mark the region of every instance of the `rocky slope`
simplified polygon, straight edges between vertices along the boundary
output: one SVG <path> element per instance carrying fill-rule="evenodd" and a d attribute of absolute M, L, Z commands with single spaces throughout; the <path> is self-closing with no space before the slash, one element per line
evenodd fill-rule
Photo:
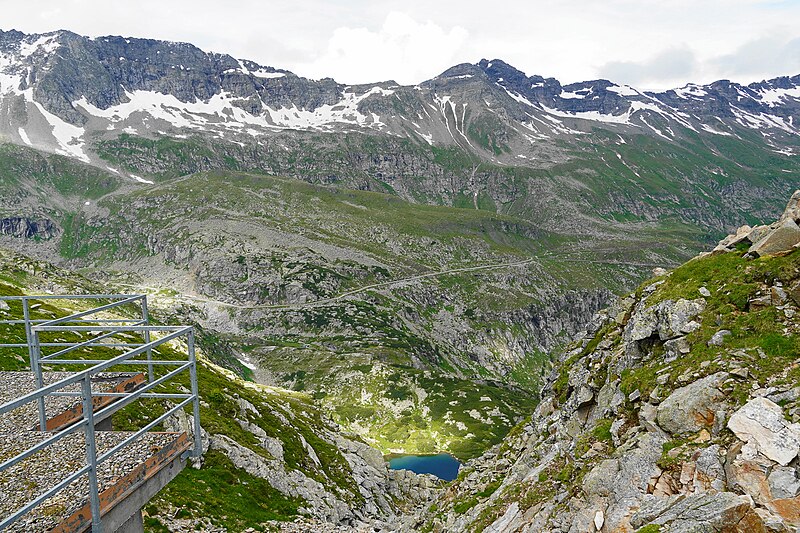
<path fill-rule="evenodd" d="M 551 377 L 540 404 L 529 421 L 518 426 L 502 444 L 464 467 L 457 480 L 419 519 L 414 527 L 428 531 L 594 531 L 689 532 L 797 531 L 800 521 L 800 362 L 800 321 L 800 268 L 799 190 L 777 223 L 752 229 L 746 226 L 724 240 L 717 249 L 643 284 L 640 289 L 597 315 L 585 336 L 564 358 Z"/>

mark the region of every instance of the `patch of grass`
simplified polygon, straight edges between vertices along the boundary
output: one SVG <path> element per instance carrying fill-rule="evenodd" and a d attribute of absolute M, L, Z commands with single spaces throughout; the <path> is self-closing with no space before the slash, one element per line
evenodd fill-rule
<path fill-rule="evenodd" d="M 648 524 L 636 530 L 636 533 L 660 533 L 661 529 L 660 525 L 656 524 Z"/>
<path fill-rule="evenodd" d="M 456 502 L 453 506 L 453 511 L 457 514 L 462 514 L 466 512 L 473 507 L 478 504 L 478 499 L 474 497 L 462 501 Z"/>
<path fill-rule="evenodd" d="M 289 520 L 297 516 L 298 508 L 304 503 L 303 499 L 286 497 L 275 489 L 265 480 L 251 475 L 233 465 L 228 458 L 218 451 L 212 450 L 205 454 L 203 469 L 186 468 L 157 495 L 152 505 L 160 507 L 175 507 L 187 517 L 206 519 L 215 526 L 230 531 L 241 531 L 255 524 L 259 524 L 271 520 Z"/>
<path fill-rule="evenodd" d="M 487 498 L 493 494 L 499 487 L 501 483 L 499 479 L 488 484 L 485 488 L 478 492 L 478 496 L 482 498 Z"/>
<path fill-rule="evenodd" d="M 612 440 L 611 427 L 614 420 L 608 419 L 600 419 L 592 431 L 592 435 L 596 440 L 604 442 L 611 442 Z"/>

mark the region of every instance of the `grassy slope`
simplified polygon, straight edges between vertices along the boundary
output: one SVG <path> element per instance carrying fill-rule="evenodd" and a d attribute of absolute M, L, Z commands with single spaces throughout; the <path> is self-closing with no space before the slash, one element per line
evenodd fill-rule
<path fill-rule="evenodd" d="M 796 251 L 784 257 L 769 257 L 752 260 L 743 259 L 740 252 L 695 259 L 676 269 L 647 300 L 654 304 L 661 300 L 682 298 L 691 299 L 700 297 L 699 288 L 706 287 L 712 294 L 706 298 L 708 304 L 701 316 L 701 328 L 686 337 L 692 346 L 691 353 L 670 364 L 653 362 L 624 376 L 622 383 L 623 391 L 639 388 L 645 396 L 655 386 L 654 374 L 667 366 L 671 367 L 671 378 L 665 386 L 668 390 L 677 387 L 677 377 L 699 370 L 705 375 L 716 372 L 732 360 L 737 360 L 752 373 L 752 379 L 762 384 L 768 380 L 775 385 L 796 382 L 800 377 L 800 367 L 791 364 L 800 352 L 800 335 L 796 335 L 795 326 L 787 329 L 786 323 L 791 321 L 775 306 L 751 307 L 748 303 L 766 283 L 768 287 L 780 283 L 788 287 L 800 278 L 800 254 Z M 715 333 L 723 328 L 732 331 L 721 347 L 706 344 Z M 748 383 L 738 382 L 740 386 L 733 395 L 739 400 L 746 400 Z M 789 369 L 778 381 L 770 379 Z M 800 294 L 794 293 L 791 298 L 798 300 Z M 756 352 L 760 350 L 766 356 L 760 357 Z"/>
<path fill-rule="evenodd" d="M 473 208 L 473 191 L 479 190 L 478 208 L 509 214 L 547 226 L 564 218 L 563 206 L 570 203 L 609 223 L 653 222 L 650 212 L 658 209 L 661 223 L 689 221 L 719 229 L 720 218 L 734 213 L 743 220 L 756 213 L 765 214 L 792 190 L 791 181 L 797 182 L 800 165 L 795 159 L 776 152 L 762 137 L 749 130 L 739 131 L 739 138 L 705 134 L 679 127 L 680 137 L 674 142 L 643 134 L 626 135 L 624 144 L 617 134 L 596 127 L 590 135 L 560 142 L 569 155 L 569 160 L 538 169 L 494 165 L 456 148 L 433 147 L 406 139 L 383 138 L 365 134 L 330 135 L 306 133 L 284 135 L 249 147 L 196 137 L 184 140 L 165 138 L 145 139 L 127 135 L 100 143 L 98 153 L 110 162 L 159 180 L 211 169 L 220 169 L 294 176 L 307 180 L 402 194 L 419 202 Z M 748 195 L 748 205 L 738 205 L 728 197 L 742 192 L 745 186 L 760 193 Z M 484 147 L 496 152 L 502 148 L 490 143 Z M 479 176 L 480 183 L 473 183 L 474 172 Z M 378 164 L 388 156 L 388 165 Z M 429 186 L 434 179 L 439 189 Z"/>
<path fill-rule="evenodd" d="M 120 185 L 120 179 L 100 170 L 59 155 L 49 154 L 28 148 L 0 142 L 0 208 L 12 212 L 20 207 L 14 200 L 18 198 L 27 203 L 39 202 L 43 207 L 52 209 L 59 205 L 58 199 L 75 202 L 97 199 L 118 189 Z"/>

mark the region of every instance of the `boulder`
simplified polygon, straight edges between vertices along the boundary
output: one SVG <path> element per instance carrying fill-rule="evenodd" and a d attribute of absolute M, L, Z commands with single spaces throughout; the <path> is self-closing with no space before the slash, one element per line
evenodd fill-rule
<path fill-rule="evenodd" d="M 674 496 L 668 499 L 656 498 L 647 500 L 631 518 L 631 525 L 636 528 L 649 524 L 665 526 L 670 533 L 709 532 L 715 531 L 730 533 L 752 533 L 765 531 L 762 520 L 756 512 L 751 497 L 744 495 L 739 495 L 729 492 L 705 493 Z"/>
<path fill-rule="evenodd" d="M 789 533 L 789 530 L 781 517 L 772 513 L 766 509 L 758 508 L 756 512 L 763 522 L 766 532 L 771 533 Z"/>
<path fill-rule="evenodd" d="M 712 428 L 716 414 L 724 402 L 724 395 L 719 388 L 730 375 L 725 372 L 720 372 L 695 381 L 690 384 L 675 390 L 658 406 L 657 419 L 659 426 L 666 431 L 673 434 L 693 433 L 705 428 Z"/>
<path fill-rule="evenodd" d="M 793 498 L 800 495 L 800 478 L 795 468 L 778 466 L 774 468 L 768 478 L 769 487 L 772 496 L 777 499 L 782 499 Z"/>
<path fill-rule="evenodd" d="M 680 299 L 676 301 L 667 300 L 659 304 L 657 313 L 658 319 L 658 329 L 660 340 L 665 340 L 677 337 L 684 333 L 688 333 L 687 326 L 692 320 L 696 316 L 705 309 L 706 303 L 704 299 L 700 299 L 690 300 Z"/>
<path fill-rule="evenodd" d="M 665 361 L 670 362 L 676 360 L 679 356 L 687 354 L 690 352 L 691 348 L 689 343 L 685 336 L 681 336 L 671 340 L 664 342 L 665 356 Z"/>
<path fill-rule="evenodd" d="M 675 338 L 692 331 L 692 319 L 705 310 L 706 302 L 702 297 L 694 300 L 680 299 L 676 301 L 672 300 L 665 300 L 653 306 L 645 307 L 646 300 L 641 302 L 637 307 L 629 322 L 624 335 L 626 340 L 633 341 L 638 341 L 646 339 L 657 333 L 661 340 L 667 340 Z"/>
<path fill-rule="evenodd" d="M 748 251 L 749 256 L 759 257 L 767 255 L 772 255 L 789 251 L 800 242 L 800 228 L 792 218 L 788 218 L 778 223 L 778 225 L 758 241 L 753 244 Z"/>
<path fill-rule="evenodd" d="M 767 478 L 771 462 L 762 456 L 751 445 L 744 445 L 739 455 L 732 461 L 726 464 L 728 486 L 732 489 L 748 494 L 760 505 L 765 505 L 773 499 L 770 490 Z"/>
<path fill-rule="evenodd" d="M 714 444 L 703 449 L 695 455 L 695 470 L 693 480 L 692 479 L 695 492 L 701 492 L 710 490 L 714 490 L 720 492 L 724 491 L 726 482 L 725 483 L 726 476 L 720 456 L 721 449 L 719 445 Z"/>
<path fill-rule="evenodd" d="M 725 337 L 732 334 L 730 330 L 723 329 L 716 332 L 707 343 L 708 346 L 721 346 L 724 342 Z"/>
<path fill-rule="evenodd" d="M 797 223 L 800 222 L 800 190 L 796 190 L 793 194 L 789 201 L 781 218 L 781 220 L 786 220 L 790 219 Z"/>
<path fill-rule="evenodd" d="M 755 398 L 732 415 L 728 422 L 728 427 L 739 439 L 755 446 L 758 452 L 773 461 L 783 466 L 787 466 L 800 452 L 800 427 L 796 424 L 790 424 L 784 417 L 781 407 L 766 398 Z"/>
<path fill-rule="evenodd" d="M 753 227 L 745 225 L 738 228 L 736 233 L 727 236 L 722 240 L 718 244 L 710 254 L 716 255 L 722 253 L 732 252 L 738 244 L 742 243 L 753 244 L 765 236 L 771 230 L 770 226 L 764 225 Z"/>

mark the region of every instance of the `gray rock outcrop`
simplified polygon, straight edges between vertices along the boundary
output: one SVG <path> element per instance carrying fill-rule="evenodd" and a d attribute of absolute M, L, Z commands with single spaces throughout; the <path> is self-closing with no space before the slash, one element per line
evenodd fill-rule
<path fill-rule="evenodd" d="M 754 446 L 757 451 L 769 459 L 786 467 L 800 452 L 800 425 L 788 423 L 785 419 L 781 407 L 766 398 L 755 398 L 733 414 L 727 424 L 729 429 L 734 432 L 739 439 Z"/>

